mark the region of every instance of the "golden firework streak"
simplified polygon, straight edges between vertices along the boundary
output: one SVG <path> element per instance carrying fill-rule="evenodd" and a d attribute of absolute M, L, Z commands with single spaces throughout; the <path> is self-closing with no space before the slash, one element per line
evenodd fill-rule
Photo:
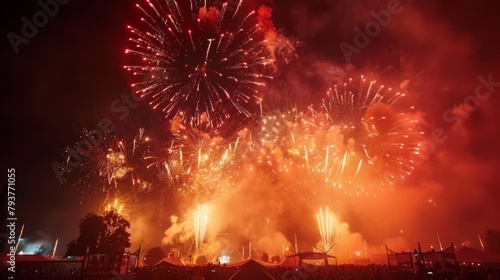
<path fill-rule="evenodd" d="M 324 217 L 323 212 L 321 208 L 320 208 L 318 213 L 317 216 L 318 225 L 321 237 L 321 238 L 324 248 L 325 251 L 329 250 L 332 243 L 333 223 L 333 216 L 330 215 L 328 207 L 326 207 L 325 215 Z"/>
<path fill-rule="evenodd" d="M 207 222 L 208 224 L 208 206 L 206 205 L 199 205 L 198 203 L 198 206 L 196 210 L 194 210 L 194 229 L 195 241 L 196 251 L 198 251 L 205 237 Z"/>

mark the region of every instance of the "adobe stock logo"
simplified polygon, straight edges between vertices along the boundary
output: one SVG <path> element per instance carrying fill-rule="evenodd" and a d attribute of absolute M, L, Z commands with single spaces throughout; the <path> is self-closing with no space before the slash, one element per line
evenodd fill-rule
<path fill-rule="evenodd" d="M 492 72 L 486 78 L 481 75 L 477 77 L 478 82 L 475 89 L 474 93 L 464 98 L 461 104 L 455 104 L 443 113 L 443 121 L 451 125 L 451 130 L 455 130 L 461 128 L 464 121 L 470 117 L 473 112 L 479 110 L 481 101 L 485 101 L 491 97 L 494 92 L 500 87 L 500 81 L 494 81 Z M 407 159 L 402 159 L 400 164 L 396 173 L 388 172 L 384 174 L 385 179 L 393 185 L 404 180 L 405 177 L 411 175 L 416 169 L 414 168 L 423 164 L 430 156 L 436 152 L 438 145 L 442 145 L 448 140 L 451 133 L 446 131 L 443 127 L 436 127 L 429 133 L 429 137 L 424 138 L 420 145 L 420 151 L 417 153 L 411 153 Z"/>
<path fill-rule="evenodd" d="M 392 20 L 392 16 L 401 13 L 403 9 L 399 0 L 389 0 L 387 5 L 387 9 L 376 12 L 372 10 L 370 13 L 374 19 L 370 21 L 365 24 L 364 31 L 358 26 L 354 27 L 355 34 L 353 40 L 354 45 L 345 42 L 341 42 L 339 46 L 347 62 L 350 63 L 351 61 L 351 57 L 354 53 L 359 54 L 363 48 L 366 48 L 371 42 L 371 38 L 375 38 L 381 33 L 382 29 L 388 26 Z"/>
<path fill-rule="evenodd" d="M 36 12 L 32 15 L 31 20 L 26 17 L 22 17 L 21 20 L 23 23 L 21 30 L 21 35 L 11 32 L 7 33 L 7 37 L 16 55 L 19 51 L 19 46 L 22 44 L 26 44 L 30 41 L 28 40 L 34 38 L 38 34 L 38 30 L 48 24 L 49 18 L 55 17 L 58 13 L 60 9 L 60 5 L 68 4 L 70 0 L 41 0 L 37 2 L 41 9 Z"/>

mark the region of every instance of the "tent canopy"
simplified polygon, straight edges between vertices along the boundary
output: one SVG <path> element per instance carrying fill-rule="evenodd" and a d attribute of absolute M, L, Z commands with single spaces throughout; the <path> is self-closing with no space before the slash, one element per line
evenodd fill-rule
<path fill-rule="evenodd" d="M 256 280 L 254 279 L 264 280 L 268 279 L 271 280 L 275 280 L 265 269 L 263 265 L 252 259 L 250 259 L 245 262 L 241 267 L 230 279 L 231 280 Z"/>
<path fill-rule="evenodd" d="M 278 266 L 281 264 L 270 263 L 266 262 L 256 259 L 246 259 L 241 261 L 227 264 L 228 267 L 238 267 L 242 266 L 251 261 L 260 264 L 260 265 L 265 267 L 274 266 Z"/>
<path fill-rule="evenodd" d="M 475 263 L 500 263 L 500 254 L 492 253 L 479 250 L 467 247 L 464 246 L 464 247 L 458 250 L 457 250 L 455 254 L 458 262 Z"/>
<path fill-rule="evenodd" d="M 279 265 L 284 266 L 301 266 L 303 261 L 308 262 L 315 260 L 323 262 L 322 264 L 326 264 L 326 263 L 322 261 L 328 260 L 327 261 L 332 259 L 336 260 L 336 257 L 325 253 L 319 252 L 313 252 L 307 251 L 309 252 L 300 252 L 296 254 L 286 257 L 284 261 Z"/>
<path fill-rule="evenodd" d="M 178 257 L 166 257 L 161 260 L 161 261 L 154 265 L 157 266 L 179 266 L 179 265 L 183 266 L 186 264 Z"/>

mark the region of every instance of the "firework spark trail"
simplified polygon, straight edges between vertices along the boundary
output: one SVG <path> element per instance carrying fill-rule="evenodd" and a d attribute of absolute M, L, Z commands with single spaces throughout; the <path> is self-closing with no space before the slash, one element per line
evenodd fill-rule
<path fill-rule="evenodd" d="M 321 238 L 324 249 L 325 252 L 330 249 L 331 245 L 332 245 L 333 231 L 333 215 L 332 217 L 330 213 L 328 207 L 326 207 L 325 215 L 323 215 L 323 211 L 320 207 L 318 214 L 316 215 Z"/>
<path fill-rule="evenodd" d="M 114 204 L 108 203 L 108 204 L 105 208 L 104 212 L 115 211 L 119 214 L 121 214 L 123 209 L 124 203 L 118 204 L 118 199 L 115 199 Z"/>
<path fill-rule="evenodd" d="M 325 193 L 322 189 L 337 189 L 348 195 L 374 195 L 391 183 L 385 173 L 392 172 L 403 178 L 411 174 L 412 165 L 404 165 L 404 161 L 413 153 L 419 153 L 421 133 L 418 129 L 418 122 L 409 115 L 398 112 L 389 105 L 403 94 L 394 93 L 385 87 L 376 87 L 374 82 L 367 83 L 363 81 L 355 87 L 352 81 L 336 88 L 343 88 L 327 96 L 328 100 L 323 102 L 323 108 L 328 111 L 315 111 L 311 105 L 305 113 L 295 109 L 282 113 L 263 113 L 251 129 L 240 129 L 238 133 L 228 137 L 221 137 L 223 128 L 210 126 L 207 113 L 199 113 L 197 121 L 178 117 L 170 120 L 170 140 L 158 144 L 158 151 L 147 158 L 154 161 L 148 167 L 156 166 L 160 177 L 181 196 L 194 198 L 201 203 L 211 200 L 218 194 L 239 189 L 238 179 L 259 174 L 265 177 L 272 177 L 276 188 L 299 190 L 314 193 Z M 336 114 L 336 110 L 343 110 L 343 115 Z"/>
<path fill-rule="evenodd" d="M 119 188 L 119 182 L 129 178 L 129 181 L 124 181 L 126 186 L 130 181 L 132 186 L 140 185 L 141 181 L 136 169 L 142 159 L 142 149 L 150 139 L 144 135 L 144 130 L 140 128 L 138 134 L 132 136 L 128 135 L 121 137 L 116 134 L 106 134 L 100 138 L 83 128 L 81 135 L 81 141 L 73 148 L 66 149 L 66 163 L 72 160 L 76 151 L 82 156 L 82 163 L 76 171 L 74 177 L 70 172 L 67 176 L 78 179 L 73 184 L 83 193 L 96 188 L 105 193 L 109 196 L 114 190 Z M 83 151 L 82 145 L 85 146 Z"/>
<path fill-rule="evenodd" d="M 126 70 L 133 72 L 134 76 L 143 77 L 142 81 L 131 85 L 142 87 L 136 92 L 141 96 L 149 98 L 152 107 L 162 109 L 167 117 L 174 118 L 180 115 L 187 119 L 198 118 L 198 112 L 205 111 L 212 126 L 222 126 L 230 117 L 248 117 L 252 115 L 261 97 L 258 88 L 266 85 L 264 81 L 273 78 L 266 74 L 268 65 L 274 63 L 266 47 L 263 32 L 257 27 L 254 12 L 249 13 L 245 18 L 237 12 L 242 11 L 243 1 L 239 2 L 235 11 L 230 16 L 225 3 L 220 12 L 213 7 L 199 6 L 198 1 L 190 1 L 188 5 L 174 1 L 169 1 L 165 4 L 155 1 L 148 1 L 146 6 L 137 5 L 143 14 L 141 29 L 128 26 L 132 35 L 130 39 L 132 47 L 125 51 L 141 59 L 135 65 L 125 66 Z"/>
<path fill-rule="evenodd" d="M 200 114 L 200 124 L 195 124 L 183 120 L 179 117 L 170 121 L 170 135 L 167 141 L 157 143 L 156 151 L 145 157 L 145 161 L 149 162 L 148 168 L 156 168 L 162 181 L 170 185 L 182 197 L 190 198 L 194 197 L 198 200 L 210 200 L 212 196 L 234 189 L 234 180 L 238 173 L 239 159 L 236 153 L 239 139 L 234 140 L 221 137 L 220 129 L 209 126 L 206 114 Z"/>
<path fill-rule="evenodd" d="M 330 122 L 338 125 L 342 125 L 347 129 L 354 129 L 356 124 L 363 120 L 364 114 L 369 107 L 377 103 L 384 103 L 392 106 L 396 101 L 405 96 L 405 95 L 399 92 L 393 92 L 391 88 L 385 90 L 383 85 L 377 89 L 375 85 L 377 81 L 371 81 L 366 90 L 366 80 L 362 75 L 358 85 L 353 84 L 352 78 L 346 83 L 334 86 L 327 91 L 327 98 L 324 99 L 322 106 L 327 117 Z"/>
<path fill-rule="evenodd" d="M 336 86 L 327 92 L 327 96 L 322 105 L 327 122 L 322 122 L 324 128 L 343 138 L 344 143 L 340 145 L 342 158 L 339 172 L 331 169 L 325 175 L 338 177 L 337 179 L 328 181 L 336 181 L 339 187 L 347 185 L 358 185 L 356 195 L 361 191 L 366 193 L 366 186 L 371 187 L 376 181 L 381 187 L 392 183 L 386 174 L 398 174 L 403 178 L 412 172 L 406 171 L 400 172 L 401 166 L 410 154 L 419 152 L 422 133 L 418 128 L 418 122 L 405 114 L 396 112 L 392 107 L 404 94 L 382 86 L 376 88 L 376 82 L 372 81 L 366 85 L 366 81 L 362 76 L 357 86 L 350 78 L 348 83 Z M 336 168 L 338 159 L 327 156 L 322 157 L 333 162 L 323 163 L 331 168 Z"/>
<path fill-rule="evenodd" d="M 205 238 L 206 229 L 208 222 L 208 206 L 204 204 L 205 205 L 202 205 L 198 204 L 197 208 L 194 212 L 194 228 L 195 244 L 196 252 L 198 252 Z"/>
<path fill-rule="evenodd" d="M 413 168 L 407 161 L 412 153 L 419 153 L 422 134 L 417 120 L 412 119 L 411 115 L 399 113 L 392 107 L 404 94 L 393 91 L 389 88 L 375 86 L 375 82 L 366 82 L 362 77 L 359 84 L 350 81 L 329 92 L 322 105 L 323 110 L 314 110 L 311 105 L 306 112 L 300 112 L 295 109 L 282 113 L 264 113 L 251 133 L 251 139 L 244 139 L 249 142 L 245 158 L 251 166 L 263 166 L 261 171 L 273 175 L 284 188 L 291 184 L 305 186 L 334 187 L 349 195 L 374 194 L 392 184 L 391 177 L 395 173 L 403 179 L 410 174 Z"/>
<path fill-rule="evenodd" d="M 109 148 L 109 152 L 106 156 L 106 163 L 104 167 L 104 172 L 107 176 L 108 183 L 111 183 L 113 180 L 116 184 L 116 179 L 122 178 L 130 169 L 130 167 L 127 167 L 126 164 L 125 150 L 124 146 L 123 141 L 118 141 L 116 146 L 116 150 Z"/>

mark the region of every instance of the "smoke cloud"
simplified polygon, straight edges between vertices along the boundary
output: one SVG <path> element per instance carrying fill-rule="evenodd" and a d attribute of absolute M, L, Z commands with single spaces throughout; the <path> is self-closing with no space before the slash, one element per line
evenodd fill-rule
<path fill-rule="evenodd" d="M 358 54 L 354 54 L 352 63 L 346 63 L 338 46 L 342 41 L 351 42 L 355 34 L 353 28 L 373 20 L 370 11 L 379 11 L 387 7 L 379 1 L 356 1 L 348 4 L 335 1 L 324 1 L 324 6 L 320 10 L 307 3 L 293 3 L 282 21 L 293 19 L 292 28 L 286 27 L 304 43 L 300 57 L 281 70 L 279 78 L 282 83 L 281 89 L 271 95 L 275 104 L 288 104 L 306 106 L 322 98 L 329 87 L 350 77 L 356 78 L 362 75 L 407 93 L 401 107 L 415 107 L 416 111 L 407 114 L 420 121 L 428 139 L 437 131 L 442 131 L 443 143 L 428 143 L 427 153 L 407 179 L 367 197 L 346 197 L 341 192 L 301 193 L 298 186 L 291 185 L 284 191 L 275 182 L 284 178 L 274 174 L 263 175 L 256 172 L 259 177 L 243 178 L 237 187 L 239 195 L 226 195 L 209 202 L 211 211 L 206 243 L 221 241 L 204 253 L 216 254 L 230 242 L 239 253 L 250 241 L 257 256 L 264 252 L 281 255 L 283 246 L 293 248 L 295 233 L 298 237 L 300 250 L 311 250 L 313 245 L 321 247 L 315 216 L 319 207 L 330 206 L 336 216 L 333 254 L 342 262 L 350 262 L 358 251 L 371 255 L 385 253 L 384 244 L 397 251 L 415 249 L 419 240 L 424 250 L 439 248 L 438 233 L 445 248 L 452 242 L 480 248 L 477 236 L 489 228 L 498 226 L 496 214 L 500 210 L 494 201 L 500 194 L 496 183 L 499 179 L 496 169 L 500 164 L 494 136 L 499 135 L 494 121 L 498 118 L 499 99 L 494 95 L 476 104 L 465 98 L 472 95 L 479 84 L 478 75 L 486 79 L 492 73 L 493 81 L 500 80 L 500 76 L 491 63 L 498 58 L 492 47 L 482 43 L 488 36 L 487 24 L 469 22 L 458 26 L 464 11 L 472 10 L 472 17 L 480 17 L 486 8 L 462 2 L 451 7 L 439 3 L 400 1 L 402 12 L 393 16 L 389 25 Z M 260 25 L 266 29 L 266 38 L 277 40 L 277 27 L 270 21 L 272 8 L 262 6 L 259 10 Z M 217 237 L 219 232 L 227 232 L 230 237 Z M 448 10 L 444 14 L 440 12 L 446 6 Z M 275 1 L 276 6 L 285 5 Z"/>

